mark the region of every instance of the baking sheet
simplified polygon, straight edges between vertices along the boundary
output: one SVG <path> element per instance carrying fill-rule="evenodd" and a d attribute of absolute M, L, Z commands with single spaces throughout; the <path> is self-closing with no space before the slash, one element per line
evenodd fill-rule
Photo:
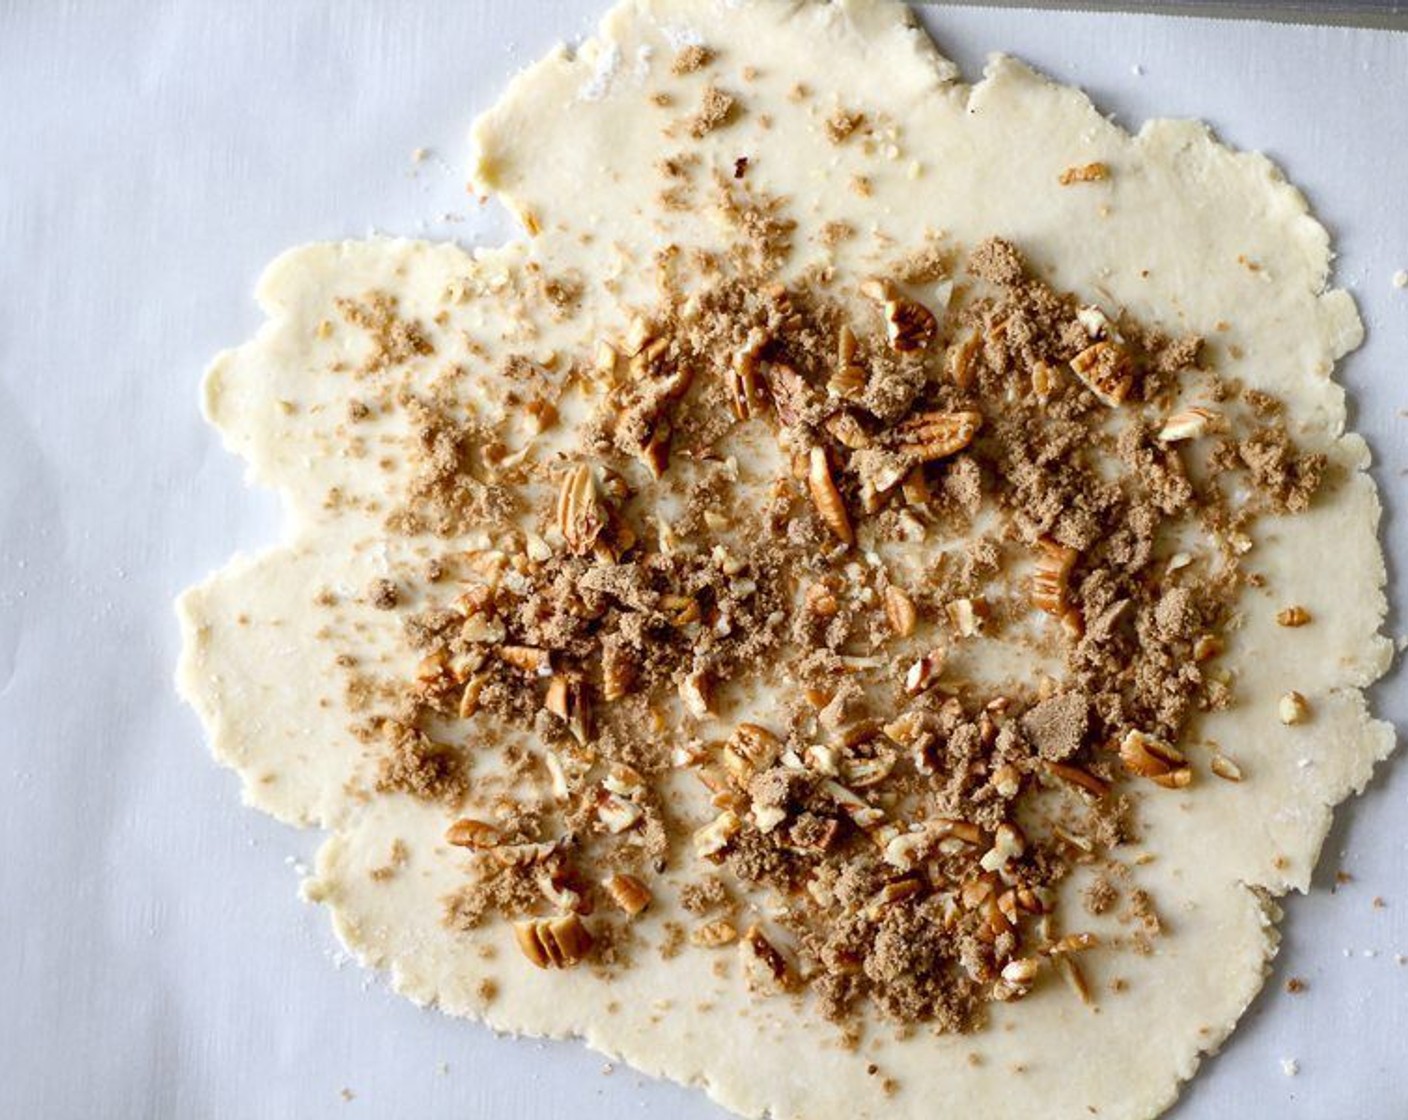
<path fill-rule="evenodd" d="M 685 1120 L 723 1117 L 699 1092 L 646 1081 L 573 1044 L 497 1040 L 484 1029 L 415 1009 L 340 955 L 323 912 L 295 900 L 297 878 L 317 841 L 239 807 L 236 780 L 208 760 L 195 716 L 180 706 L 169 684 L 178 642 L 171 597 L 236 551 L 274 543 L 281 527 L 275 498 L 243 487 L 240 467 L 197 416 L 196 385 L 207 358 L 258 328 L 251 288 L 263 264 L 291 243 L 383 231 L 486 243 L 507 231 L 502 213 L 479 210 L 462 190 L 466 127 L 515 69 L 595 23 L 599 0 L 350 3 L 328 0 L 0 3 L 0 1117 L 595 1117 L 666 1114 Z M 1408 562 L 1403 475 L 1408 469 L 1408 294 L 1389 279 L 1408 264 L 1408 38 L 1391 33 L 1158 18 L 928 7 L 922 15 L 971 77 L 987 51 L 1005 48 L 1088 90 L 1127 127 L 1153 115 L 1206 116 L 1231 143 L 1267 150 L 1309 194 L 1342 252 L 1338 280 L 1356 293 L 1370 341 L 1344 368 L 1358 427 L 1374 446 L 1393 570 Z M 1401 1119 L 1408 1114 L 1408 965 L 1408 763 L 1396 762 L 1339 819 L 1311 896 L 1291 900 L 1276 978 L 1173 1116 Z M 1408 687 L 1394 679 L 1378 691 L 1378 711 L 1404 725 Z M 1298 997 L 1280 990 L 1290 975 L 1310 982 Z M 1333 891 L 1338 868 L 1355 877 Z"/>

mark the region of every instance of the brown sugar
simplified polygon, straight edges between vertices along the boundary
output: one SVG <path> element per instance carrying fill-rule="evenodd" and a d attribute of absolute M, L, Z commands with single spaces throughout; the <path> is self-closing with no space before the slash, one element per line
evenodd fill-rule
<path fill-rule="evenodd" d="M 689 134 L 696 139 L 701 139 L 730 122 L 737 112 L 737 102 L 733 96 L 710 84 L 705 89 L 698 109 L 689 122 Z"/>
<path fill-rule="evenodd" d="M 844 143 L 866 120 L 862 113 L 849 111 L 842 109 L 838 109 L 825 121 L 825 129 L 828 139 L 835 144 Z"/>
<path fill-rule="evenodd" d="M 337 308 L 348 323 L 363 329 L 370 335 L 372 347 L 361 368 L 361 372 L 374 373 L 403 364 L 416 357 L 432 354 L 436 350 L 422 323 L 400 317 L 396 297 L 373 290 L 359 300 L 337 299 Z"/>
<path fill-rule="evenodd" d="M 681 76 L 693 73 L 708 65 L 714 58 L 713 51 L 708 47 L 698 44 L 691 44 L 683 47 L 676 54 L 672 62 L 671 71 L 675 76 Z"/>
<path fill-rule="evenodd" d="M 366 592 L 367 601 L 378 610 L 392 610 L 398 605 L 399 597 L 397 584 L 392 580 L 384 578 L 373 579 Z"/>
<path fill-rule="evenodd" d="M 1020 722 L 1021 728 L 1041 757 L 1051 761 L 1062 762 L 1078 754 L 1085 744 L 1089 726 L 1089 698 L 1082 693 L 1069 692 L 1038 703 L 1022 716 Z"/>
<path fill-rule="evenodd" d="M 468 786 L 463 760 L 456 749 L 433 741 L 421 731 L 390 722 L 385 725 L 390 743 L 389 750 L 382 760 L 376 787 L 382 791 L 400 791 L 428 801 L 439 801 L 453 806 L 463 799 Z"/>

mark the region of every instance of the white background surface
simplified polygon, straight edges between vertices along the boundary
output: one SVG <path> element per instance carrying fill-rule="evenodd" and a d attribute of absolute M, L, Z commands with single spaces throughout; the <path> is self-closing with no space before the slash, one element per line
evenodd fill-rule
<path fill-rule="evenodd" d="M 383 231 L 480 241 L 502 235 L 502 216 L 480 212 L 462 190 L 466 127 L 516 68 L 595 21 L 598 0 L 376 3 L 305 0 L 77 4 L 0 0 L 0 1117 L 522 1117 L 660 1115 L 696 1120 L 723 1116 L 697 1092 L 646 1082 L 575 1045 L 496 1040 L 484 1029 L 417 1010 L 340 956 L 323 913 L 295 900 L 296 870 L 317 843 L 239 806 L 235 777 L 214 767 L 169 684 L 178 641 L 170 599 L 236 550 L 272 544 L 280 531 L 274 497 L 242 487 L 241 469 L 197 416 L 197 378 L 214 351 L 247 338 L 259 323 L 249 292 L 262 265 L 291 243 Z M 1408 564 L 1403 475 L 1408 463 L 1408 295 L 1388 282 L 1408 261 L 1408 36 L 1147 18 L 929 9 L 940 43 L 974 75 L 987 51 L 1004 47 L 1087 89 L 1127 126 L 1153 115 L 1206 116 L 1231 143 L 1268 150 L 1309 194 L 1343 252 L 1339 279 L 1359 298 L 1371 341 L 1343 368 L 1389 509 L 1385 532 L 1395 572 Z M 1408 767 L 1398 760 L 1339 818 L 1312 895 L 1291 901 L 1276 979 L 1173 1116 L 1401 1119 L 1408 1114 L 1408 969 L 1394 958 L 1408 952 Z M 1408 688 L 1395 679 L 1379 690 L 1379 712 L 1404 724 Z M 1310 982 L 1300 997 L 1280 991 L 1291 974 Z M 1356 880 L 1330 892 L 1340 866 Z"/>

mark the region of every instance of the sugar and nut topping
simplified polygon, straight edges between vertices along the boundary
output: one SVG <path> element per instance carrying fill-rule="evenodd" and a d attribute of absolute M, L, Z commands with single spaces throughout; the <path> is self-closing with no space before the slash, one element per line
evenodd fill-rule
<path fill-rule="evenodd" d="M 503 371 L 529 442 L 512 451 L 504 435 L 444 400 L 414 399 L 419 481 L 392 524 L 441 536 L 432 579 L 397 571 L 366 596 L 369 608 L 400 611 L 418 668 L 401 681 L 348 670 L 363 713 L 357 732 L 380 753 L 376 789 L 444 804 L 447 846 L 465 866 L 465 887 L 445 899 L 445 922 L 464 931 L 507 917 L 524 956 L 540 968 L 621 968 L 664 928 L 663 952 L 734 950 L 758 993 L 809 990 L 822 1014 L 842 1021 L 867 1012 L 953 1031 L 977 1027 L 990 1001 L 1014 1002 L 1057 975 L 1083 1001 L 1100 998 L 1076 956 L 1113 949 L 1078 929 L 1063 886 L 1077 867 L 1101 870 L 1131 834 L 1141 797 L 1201 797 L 1204 773 L 1232 783 L 1255 777 L 1187 733 L 1196 716 L 1235 702 L 1235 676 L 1221 667 L 1258 515 L 1304 510 L 1320 485 L 1324 457 L 1300 452 L 1258 399 L 1249 405 L 1201 364 L 1199 339 L 1174 338 L 1049 287 L 1007 241 L 929 246 L 890 276 L 848 288 L 843 275 L 778 281 L 791 230 L 775 202 L 731 183 L 719 187 L 741 243 L 735 254 L 673 253 L 658 305 L 622 314 L 623 328 L 577 355 L 511 359 Z M 1002 649 L 1043 668 L 1015 679 L 984 678 L 981 658 Z M 696 127 L 722 128 L 735 108 L 712 86 Z M 1122 942 L 1146 950 L 1159 925 L 1141 903 Z M 574 445 L 561 448 L 569 393 L 587 402 Z M 1277 711 L 1287 725 L 1310 718 L 1306 698 L 1288 690 Z M 668 914 L 719 894 L 684 931 Z M 1306 626 L 1306 608 L 1288 605 L 1275 616 L 1282 627 Z M 1090 164 L 1062 181 L 1098 182 L 1109 170 Z M 538 459 L 533 440 L 559 440 Z"/>

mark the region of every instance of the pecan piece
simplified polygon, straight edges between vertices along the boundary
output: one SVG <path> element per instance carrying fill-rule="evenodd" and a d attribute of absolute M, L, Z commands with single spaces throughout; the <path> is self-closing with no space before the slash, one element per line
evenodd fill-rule
<path fill-rule="evenodd" d="M 981 426 L 983 418 L 977 411 L 932 411 L 916 413 L 897 425 L 890 434 L 890 441 L 895 448 L 905 453 L 914 462 L 932 462 L 954 454 L 970 444 Z"/>
<path fill-rule="evenodd" d="M 544 702 L 546 709 L 565 723 L 575 739 L 580 743 L 585 743 L 591 735 L 591 712 L 590 697 L 586 683 L 580 677 L 557 674 L 550 679 Z"/>
<path fill-rule="evenodd" d="M 1122 346 L 1110 340 L 1101 340 L 1084 349 L 1071 360 L 1071 368 L 1091 392 L 1105 405 L 1115 408 L 1124 401 L 1133 387 L 1134 369 L 1132 358 Z"/>
<path fill-rule="evenodd" d="M 594 942 L 588 930 L 576 914 L 568 914 L 562 917 L 551 919 L 532 919 L 514 923 L 515 936 L 520 949 L 528 960 L 537 967 L 546 969 L 571 967 L 586 957 Z"/>
<path fill-rule="evenodd" d="M 909 595 L 902 589 L 894 584 L 885 588 L 883 601 L 886 617 L 895 635 L 902 638 L 911 636 L 915 631 L 918 617 L 915 605 Z"/>
<path fill-rule="evenodd" d="M 1060 544 L 1048 537 L 1041 537 L 1038 542 L 1040 550 L 1032 580 L 1032 603 L 1041 610 L 1060 618 L 1069 607 L 1067 596 L 1069 575 L 1079 555 L 1075 549 Z"/>
<path fill-rule="evenodd" d="M 629 874 L 619 873 L 607 878 L 602 884 L 615 903 L 629 916 L 635 916 L 644 910 L 652 900 L 652 894 L 640 879 Z"/>
<path fill-rule="evenodd" d="M 1131 773 L 1147 778 L 1167 788 L 1180 788 L 1189 784 L 1192 774 L 1191 769 L 1184 755 L 1169 744 L 1138 730 L 1130 730 L 1120 743 L 1119 752 L 1122 762 Z"/>
<path fill-rule="evenodd" d="M 884 313 L 887 337 L 892 348 L 899 352 L 909 352 L 926 348 L 932 342 L 937 330 L 937 320 L 930 310 L 914 300 L 902 297 L 888 299 L 884 305 Z"/>
<path fill-rule="evenodd" d="M 452 823 L 445 833 L 445 841 L 452 845 L 482 850 L 498 846 L 501 839 L 500 830 L 491 823 L 471 818 L 462 818 Z"/>
<path fill-rule="evenodd" d="M 824 448 L 818 446 L 811 449 L 807 476 L 810 495 L 814 506 L 821 519 L 835 537 L 848 546 L 854 545 L 854 534 L 843 499 L 832 477 Z"/>

